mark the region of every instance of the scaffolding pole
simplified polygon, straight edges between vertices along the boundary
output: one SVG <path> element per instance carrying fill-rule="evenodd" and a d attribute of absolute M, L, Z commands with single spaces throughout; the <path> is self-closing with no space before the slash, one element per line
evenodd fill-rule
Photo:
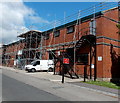
<path fill-rule="evenodd" d="M 75 27 L 74 38 L 73 36 L 73 41 L 76 41 L 76 36 L 77 30 L 79 26 L 78 27 L 79 23 L 80 14 L 80 10 L 79 9 L 77 20 Z M 76 43 L 74 43 L 74 72 L 76 72 Z M 79 36 L 79 33 L 78 34 Z"/>

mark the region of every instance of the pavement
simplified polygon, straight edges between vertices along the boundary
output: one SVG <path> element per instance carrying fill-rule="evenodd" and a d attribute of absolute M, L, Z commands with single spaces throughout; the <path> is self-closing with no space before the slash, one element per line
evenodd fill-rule
<path fill-rule="evenodd" d="M 61 82 L 62 78 L 62 76 L 60 75 L 54 75 L 54 73 L 52 72 L 33 72 L 35 73 L 31 72 L 28 72 L 23 69 L 24 70 L 19 69 L 15 69 L 11 67 L 6 67 L 2 66 L 2 67 L 0 65 L 0 68 L 2 68 L 14 71 L 17 72 L 22 73 L 27 75 L 36 77 L 42 79 L 56 82 Z M 83 81 L 83 78 L 73 79 L 66 77 L 64 79 L 65 84 L 67 82 L 76 82 Z"/>
<path fill-rule="evenodd" d="M 83 78 L 76 79 L 72 79 L 67 77 L 65 77 L 65 83 L 67 83 L 75 85 L 81 88 L 86 88 L 86 89 L 95 91 L 106 94 L 107 95 L 115 96 L 120 97 L 120 91 L 119 91 L 116 89 L 109 88 L 95 85 L 84 83 L 80 81 L 83 81 Z M 31 76 L 33 76 L 37 78 L 39 78 L 45 80 L 52 81 L 53 82 L 57 82 L 61 83 L 62 77 L 61 75 L 54 75 L 53 72 L 39 72 L 29 73 L 24 70 L 16 69 L 11 68 L 13 67 L 5 67 L 1 66 L 3 67 L 0 66 L 0 68 L 2 68 L 10 70 L 21 73 Z"/>
<path fill-rule="evenodd" d="M 119 95 L 120 98 L 120 91 L 116 89 L 104 87 L 103 86 L 99 86 L 91 84 L 89 84 L 81 82 L 73 82 L 72 84 L 83 87 L 84 88 L 89 88 L 87 89 L 91 90 L 104 93 L 104 94 L 108 94 L 116 96 L 117 95 Z"/>

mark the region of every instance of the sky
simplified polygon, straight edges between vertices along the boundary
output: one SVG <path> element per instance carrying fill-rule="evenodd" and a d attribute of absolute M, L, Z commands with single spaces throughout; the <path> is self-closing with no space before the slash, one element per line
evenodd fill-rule
<path fill-rule="evenodd" d="M 81 14 L 83 13 L 78 12 L 95 5 L 99 3 L 100 2 L 24 2 L 20 0 L 20 2 L 0 2 L 0 15 L 3 15 L 1 16 L 0 17 L 0 33 L 3 35 L 0 35 L 0 37 L 2 40 L 0 43 L 0 45 L 2 41 L 2 44 L 8 44 L 16 41 L 20 39 L 16 37 L 22 33 L 24 33 L 29 30 L 35 30 L 44 31 L 46 30 L 62 24 L 67 22 L 78 18 L 78 16 L 88 15 L 91 12 L 86 12 L 86 14 Z M 65 18 L 69 16 L 71 16 L 67 19 Z M 61 20 L 63 21 L 58 21 Z"/>
<path fill-rule="evenodd" d="M 45 31 L 41 28 L 39 27 L 41 27 L 48 24 L 49 25 L 51 23 L 53 23 L 52 27 L 54 27 L 54 24 L 55 20 L 58 22 L 57 20 L 65 19 L 63 18 L 78 12 L 79 10 L 84 9 L 92 5 L 98 3 L 96 2 L 25 2 L 24 4 L 28 7 L 33 9 L 41 19 L 40 22 L 36 20 L 36 23 L 34 21 L 32 22 L 33 21 L 29 22 L 26 22 L 26 25 L 29 26 L 30 26 L 30 27 L 33 25 L 34 25 L 33 28 L 40 29 L 41 31 Z M 35 27 L 35 24 L 37 23 L 37 27 Z M 77 18 L 78 17 L 74 18 L 77 19 Z M 30 25 L 30 22 L 31 24 L 31 26 Z"/>

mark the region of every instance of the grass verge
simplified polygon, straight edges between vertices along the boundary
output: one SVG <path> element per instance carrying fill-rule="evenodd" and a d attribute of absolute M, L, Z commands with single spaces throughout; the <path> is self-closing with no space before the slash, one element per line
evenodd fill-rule
<path fill-rule="evenodd" d="M 119 85 L 111 82 L 101 81 L 85 81 L 87 82 L 83 82 L 86 83 L 96 85 L 110 88 L 116 89 L 120 89 L 120 83 Z"/>

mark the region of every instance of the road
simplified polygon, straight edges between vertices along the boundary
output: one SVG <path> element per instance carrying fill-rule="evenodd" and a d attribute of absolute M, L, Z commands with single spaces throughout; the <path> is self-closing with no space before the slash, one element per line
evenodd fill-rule
<path fill-rule="evenodd" d="M 22 101 L 20 100 L 27 101 L 25 100 L 30 101 L 58 101 L 65 100 L 61 98 L 46 92 L 42 90 L 41 90 L 29 85 L 16 80 L 5 75 L 2 76 L 3 80 L 3 87 L 4 85 L 3 90 L 3 97 L 5 101 Z"/>
<path fill-rule="evenodd" d="M 42 79 L 27 75 L 13 71 L 5 69 L 2 69 L 2 100 L 5 101 L 118 101 L 118 98 L 116 97 L 114 97 L 100 93 L 99 93 L 95 91 L 89 90 L 85 88 L 81 88 L 78 86 L 72 84 L 66 83 L 64 84 L 56 82 L 46 80 Z"/>

